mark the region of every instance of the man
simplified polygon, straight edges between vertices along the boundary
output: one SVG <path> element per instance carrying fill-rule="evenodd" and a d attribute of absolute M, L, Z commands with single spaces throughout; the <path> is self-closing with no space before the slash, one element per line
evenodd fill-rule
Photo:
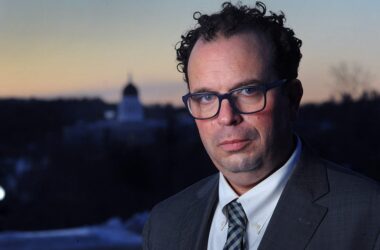
<path fill-rule="evenodd" d="M 194 17 L 199 25 L 184 36 L 177 50 L 179 66 L 188 85 L 189 93 L 182 98 L 195 120 L 203 143 L 213 163 L 220 173 L 202 180 L 156 206 L 152 211 L 144 230 L 144 249 L 310 249 L 380 249 L 380 192 L 379 185 L 317 157 L 292 130 L 292 125 L 296 118 L 303 90 L 301 83 L 297 78 L 301 43 L 292 30 L 283 26 L 284 15 L 267 14 L 264 3 L 257 2 L 255 8 L 227 3 L 223 3 L 221 12 L 209 16 L 196 13 Z"/>

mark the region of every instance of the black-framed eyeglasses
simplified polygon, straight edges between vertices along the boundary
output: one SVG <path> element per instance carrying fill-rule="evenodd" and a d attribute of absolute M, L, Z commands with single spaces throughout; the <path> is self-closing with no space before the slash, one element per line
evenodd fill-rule
<path fill-rule="evenodd" d="M 220 110 L 222 100 L 227 99 L 229 102 L 234 112 L 240 114 L 251 114 L 259 112 L 265 109 L 266 103 L 266 92 L 271 89 L 282 85 L 286 83 L 288 79 L 282 79 L 270 83 L 257 85 L 248 85 L 234 89 L 229 92 L 224 94 L 220 94 L 213 92 L 209 92 L 189 93 L 183 96 L 182 99 L 185 105 L 194 119 L 205 120 L 217 116 Z"/>

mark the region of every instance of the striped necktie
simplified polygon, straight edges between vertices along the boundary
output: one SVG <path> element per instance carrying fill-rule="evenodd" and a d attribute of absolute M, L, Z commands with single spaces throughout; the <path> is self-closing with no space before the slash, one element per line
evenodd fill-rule
<path fill-rule="evenodd" d="M 246 250 L 247 241 L 246 238 L 246 232 L 247 218 L 243 208 L 241 204 L 235 200 L 225 205 L 225 210 L 227 215 L 228 223 L 228 227 L 227 240 L 224 246 L 223 250 Z"/>

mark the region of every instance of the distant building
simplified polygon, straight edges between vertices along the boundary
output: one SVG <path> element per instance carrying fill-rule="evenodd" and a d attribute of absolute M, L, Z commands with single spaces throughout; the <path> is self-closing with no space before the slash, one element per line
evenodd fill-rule
<path fill-rule="evenodd" d="M 109 111 L 105 115 L 107 119 L 91 123 L 79 123 L 73 126 L 67 127 L 64 130 L 64 139 L 66 143 L 79 145 L 87 143 L 96 144 L 100 144 L 116 142 L 124 143 L 130 145 L 144 145 L 156 143 L 158 131 L 167 129 L 167 121 L 164 119 L 148 119 L 144 117 L 144 108 L 139 99 L 138 90 L 134 83 L 130 80 L 129 80 L 122 92 L 122 99 L 117 108 L 116 117 L 111 115 Z"/>
<path fill-rule="evenodd" d="M 123 91 L 123 96 L 122 100 L 118 106 L 117 116 L 117 120 L 120 122 L 140 122 L 144 120 L 144 114 L 143 107 L 139 99 L 138 95 L 138 91 L 132 81 L 129 81 Z"/>

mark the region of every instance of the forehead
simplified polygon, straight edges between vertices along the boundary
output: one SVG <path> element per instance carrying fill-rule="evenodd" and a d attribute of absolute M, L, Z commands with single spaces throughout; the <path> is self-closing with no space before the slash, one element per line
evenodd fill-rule
<path fill-rule="evenodd" d="M 252 80 L 263 81 L 267 81 L 270 69 L 269 64 L 270 48 L 261 36 L 250 33 L 245 33 L 232 36 L 228 38 L 222 36 L 218 36 L 214 39 L 210 41 L 206 41 L 201 38 L 197 41 L 190 55 L 188 66 L 189 87 L 191 91 L 200 88 L 209 88 L 210 90 L 221 91 L 230 90 L 235 84 L 246 81 Z"/>

